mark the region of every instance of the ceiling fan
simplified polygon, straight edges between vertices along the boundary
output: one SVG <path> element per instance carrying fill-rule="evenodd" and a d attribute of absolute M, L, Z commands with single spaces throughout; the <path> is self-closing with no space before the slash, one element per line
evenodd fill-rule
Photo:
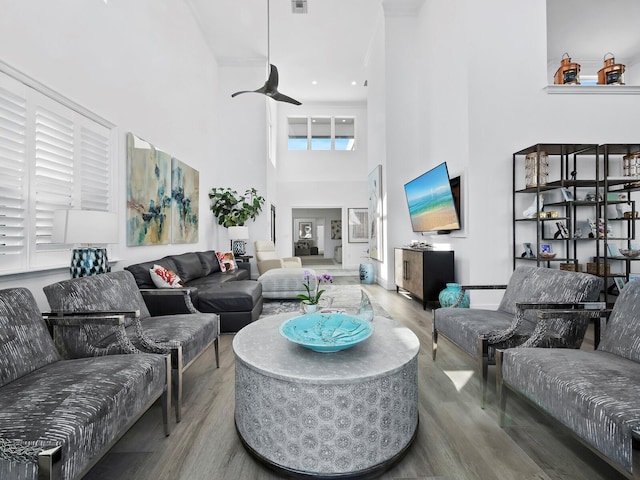
<path fill-rule="evenodd" d="M 270 12 L 269 0 L 267 0 L 267 39 L 268 55 L 267 62 L 269 66 L 269 74 L 267 80 L 263 86 L 255 90 L 239 91 L 232 94 L 231 97 L 246 93 L 258 93 L 263 94 L 277 101 L 285 102 L 297 105 L 301 105 L 301 102 L 279 92 L 278 87 L 279 79 L 278 70 L 276 66 L 270 63 L 270 33 L 269 10 Z"/>

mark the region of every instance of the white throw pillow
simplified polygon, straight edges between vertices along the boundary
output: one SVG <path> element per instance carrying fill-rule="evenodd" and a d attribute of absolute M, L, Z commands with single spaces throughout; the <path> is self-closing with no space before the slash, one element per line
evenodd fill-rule
<path fill-rule="evenodd" d="M 154 266 L 150 271 L 151 278 L 153 282 L 157 288 L 182 288 L 182 285 L 180 283 L 181 279 L 176 273 L 163 267 L 158 265 L 154 265 Z"/>

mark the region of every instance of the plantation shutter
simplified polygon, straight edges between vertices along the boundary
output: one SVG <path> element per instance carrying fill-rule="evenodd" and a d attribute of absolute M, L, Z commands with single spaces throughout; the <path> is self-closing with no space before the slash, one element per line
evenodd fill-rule
<path fill-rule="evenodd" d="M 36 252 L 54 249 L 60 249 L 64 247 L 52 245 L 51 238 L 53 227 L 53 215 L 55 210 L 68 209 L 74 207 L 74 132 L 73 111 L 41 95 L 36 95 L 37 101 L 35 108 L 35 157 L 33 182 L 35 203 L 35 214 L 31 219 L 36 221 L 34 227 Z"/>
<path fill-rule="evenodd" d="M 26 245 L 25 238 L 26 234 L 27 170 L 26 136 L 27 122 L 27 103 L 25 97 L 25 88 L 23 84 L 7 77 L 0 76 L 0 270 L 25 268 L 26 262 Z"/>
<path fill-rule="evenodd" d="M 110 168 L 110 130 L 82 116 L 79 130 L 80 156 L 81 209 L 109 211 L 111 195 Z"/>

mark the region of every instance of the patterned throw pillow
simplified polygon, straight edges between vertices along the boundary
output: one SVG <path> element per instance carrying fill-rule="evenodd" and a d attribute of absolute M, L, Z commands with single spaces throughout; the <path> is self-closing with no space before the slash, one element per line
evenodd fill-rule
<path fill-rule="evenodd" d="M 220 265 L 221 272 L 231 271 L 238 268 L 235 259 L 234 255 L 232 251 L 221 253 L 223 252 L 216 252 L 217 257 Z"/>
<path fill-rule="evenodd" d="M 150 274 L 153 282 L 157 288 L 182 288 L 182 285 L 180 283 L 181 279 L 176 273 L 163 267 L 159 265 L 154 265 L 152 269 L 150 269 Z"/>

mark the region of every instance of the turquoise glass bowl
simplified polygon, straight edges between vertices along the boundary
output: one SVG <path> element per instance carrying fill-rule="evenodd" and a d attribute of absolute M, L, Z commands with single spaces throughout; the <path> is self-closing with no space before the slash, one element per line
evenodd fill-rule
<path fill-rule="evenodd" d="M 341 313 L 315 313 L 292 318 L 282 323 L 279 330 L 282 336 L 291 341 L 317 352 L 326 353 L 335 352 L 349 348 L 369 338 L 373 333 L 374 329 L 373 324 L 365 320 L 349 315 Z"/>

